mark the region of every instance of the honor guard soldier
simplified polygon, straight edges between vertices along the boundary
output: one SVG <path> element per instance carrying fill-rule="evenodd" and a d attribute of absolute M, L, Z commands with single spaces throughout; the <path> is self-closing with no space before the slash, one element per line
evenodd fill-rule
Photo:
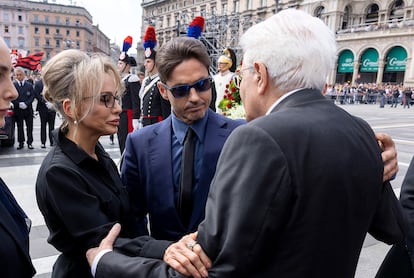
<path fill-rule="evenodd" d="M 139 93 L 141 86 L 138 76 L 130 73 L 131 67 L 137 66 L 136 60 L 127 54 L 128 49 L 132 46 L 132 37 L 129 36 L 124 39 L 123 48 L 118 61 L 118 69 L 125 87 L 125 91 L 121 100 L 122 112 L 120 115 L 120 124 L 117 132 L 119 145 L 121 153 L 122 154 L 125 147 L 126 135 L 139 127 L 140 109 L 140 104 Z"/>
<path fill-rule="evenodd" d="M 141 120 L 142 126 L 150 125 L 161 121 L 169 116 L 171 112 L 171 106 L 168 100 L 164 99 L 161 95 L 157 86 L 157 84 L 160 80 L 158 74 L 158 70 L 155 64 L 156 52 L 154 49 L 156 42 L 155 30 L 153 26 L 148 26 L 145 33 L 143 46 L 145 50 L 144 55 L 145 60 L 144 65 L 147 75 L 143 81 L 143 86 L 142 86 L 139 94 L 141 102 Z"/>
<path fill-rule="evenodd" d="M 219 57 L 217 62 L 218 64 L 218 73 L 213 76 L 215 87 L 216 95 L 215 104 L 217 112 L 222 112 L 219 105 L 225 94 L 226 87 L 230 82 L 234 75 L 234 72 L 236 68 L 236 56 L 233 50 L 229 48 L 223 49 L 223 54 Z"/>

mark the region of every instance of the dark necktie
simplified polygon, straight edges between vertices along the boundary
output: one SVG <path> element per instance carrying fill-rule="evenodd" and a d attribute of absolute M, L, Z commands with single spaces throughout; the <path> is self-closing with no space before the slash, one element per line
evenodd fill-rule
<path fill-rule="evenodd" d="M 191 197 L 192 193 L 193 177 L 194 151 L 194 131 L 189 127 L 186 134 L 183 146 L 182 155 L 181 167 L 180 186 L 180 191 L 178 204 L 178 208 L 181 220 L 184 226 L 187 227 L 189 223 L 190 215 L 191 217 L 192 205 Z"/>

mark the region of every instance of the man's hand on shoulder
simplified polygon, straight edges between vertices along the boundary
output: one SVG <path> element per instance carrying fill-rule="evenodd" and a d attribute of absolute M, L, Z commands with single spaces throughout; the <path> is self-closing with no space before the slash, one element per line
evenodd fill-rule
<path fill-rule="evenodd" d="M 92 272 L 94 273 L 97 265 L 101 256 L 107 252 L 113 251 L 113 247 L 114 243 L 118 236 L 121 230 L 121 225 L 117 223 L 112 228 L 109 232 L 107 236 L 103 239 L 98 247 L 88 249 L 86 253 L 86 256 L 89 264 L 92 268 Z M 97 259 L 96 263 L 95 259 Z"/>
<path fill-rule="evenodd" d="M 393 141 L 390 135 L 383 133 L 376 133 L 375 135 L 379 145 L 382 150 L 381 154 L 384 165 L 384 169 L 383 180 L 384 182 L 394 178 L 399 169 L 398 166 L 397 153 L 394 142 Z"/>

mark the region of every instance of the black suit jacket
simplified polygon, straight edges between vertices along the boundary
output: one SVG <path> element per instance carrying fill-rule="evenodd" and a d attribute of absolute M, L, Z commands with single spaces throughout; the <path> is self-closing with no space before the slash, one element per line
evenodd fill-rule
<path fill-rule="evenodd" d="M 326 99 L 317 90 L 301 90 L 287 97 L 268 115 L 257 119 L 236 129 L 228 138 L 221 153 L 206 206 L 206 217 L 199 227 L 197 240 L 212 260 L 213 265 L 209 272 L 210 277 L 353 277 L 366 233 L 370 232 L 376 238 L 389 243 L 402 242 L 404 237 L 404 222 L 399 205 L 390 185 L 382 183 L 383 167 L 379 148 L 372 130 L 366 122 L 349 114 Z M 163 266 L 153 261 L 146 264 L 144 259 L 135 259 L 137 263 L 123 270 L 112 263 L 124 266 L 135 258 L 116 257 L 116 253 L 111 252 L 103 256 L 98 268 L 98 277 L 122 273 L 123 277 L 172 277 Z M 149 267 L 155 271 L 146 276 L 139 276 L 140 272 L 145 274 Z"/>
<path fill-rule="evenodd" d="M 414 277 L 414 157 L 413 157 L 402 183 L 400 195 L 400 202 L 409 224 L 409 227 L 406 240 L 406 244 L 396 244 L 389 251 L 377 273 L 377 278 L 394 277 Z"/>
<path fill-rule="evenodd" d="M 397 200 L 389 184 L 382 184 L 383 168 L 380 151 L 373 132 L 366 122 L 349 114 L 324 98 L 318 90 L 301 90 L 289 96 L 276 106 L 271 113 L 235 130 L 226 143 L 218 163 L 216 175 L 212 184 L 206 210 L 206 218 L 199 228 L 198 240 L 214 263 L 208 277 L 353 277 L 362 245 L 367 232 L 387 243 L 403 241 L 403 223 L 397 223 L 396 219 L 402 220 Z M 241 150 L 239 146 L 250 146 Z"/>
<path fill-rule="evenodd" d="M 411 255 L 411 260 L 414 267 L 414 157 L 413 157 L 410 164 L 403 181 L 401 188 L 400 197 L 400 201 L 409 223 L 409 231 L 407 234 L 407 239 L 406 241 L 408 249 Z"/>
<path fill-rule="evenodd" d="M 15 87 L 18 93 L 18 97 L 14 100 L 12 102 L 14 106 L 14 113 L 18 114 L 23 113 L 26 111 L 32 111 L 32 103 L 35 97 L 34 93 L 34 89 L 32 84 L 26 80 L 25 79 L 23 86 L 19 86 L 17 81 L 14 82 Z M 24 110 L 20 109 L 19 104 L 19 102 L 24 102 L 27 106 L 28 107 Z"/>
<path fill-rule="evenodd" d="M 43 88 L 43 81 L 41 80 L 36 80 L 33 89 L 34 96 L 37 100 L 36 111 L 42 112 L 46 113 L 49 110 L 46 105 L 46 101 L 43 96 L 42 94 Z"/>
<path fill-rule="evenodd" d="M 0 201 L 0 259 L 1 277 L 8 278 L 13 278 L 17 277 L 22 278 L 31 277 L 35 274 L 35 270 L 32 264 L 29 252 L 29 242 L 28 231 L 22 234 L 22 230 L 24 232 L 24 227 L 19 226 L 23 220 L 22 215 L 12 214 L 4 203 Z M 1 199 L 5 198 L 10 201 L 10 204 L 14 204 L 16 211 L 21 210 L 14 198 L 2 180 L 0 178 L 0 182 L 2 187 L 0 191 L 2 195 Z"/>

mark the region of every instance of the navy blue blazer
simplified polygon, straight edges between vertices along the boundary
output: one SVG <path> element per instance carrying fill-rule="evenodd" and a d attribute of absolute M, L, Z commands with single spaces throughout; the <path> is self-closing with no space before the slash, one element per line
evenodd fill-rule
<path fill-rule="evenodd" d="M 199 224 L 204 218 L 204 210 L 211 182 L 215 172 L 217 161 L 223 146 L 227 138 L 234 129 L 245 122 L 232 120 L 209 110 L 204 143 L 204 151 L 199 188 L 193 201 L 193 209 L 188 227 L 184 227 L 181 223 L 174 199 L 174 186 L 172 168 L 172 117 L 170 116 L 162 122 L 142 128 L 128 135 L 121 170 L 121 178 L 129 193 L 136 218 L 141 234 L 148 234 L 146 214 L 149 214 L 151 236 L 157 239 L 172 240 L 177 240 L 187 233 L 196 231 Z"/>
<path fill-rule="evenodd" d="M 20 207 L 2 179 L 0 177 L 0 191 L 2 195 L 0 199 L 0 257 L 1 277 L 8 278 L 17 277 L 26 278 L 34 276 L 35 272 L 29 253 L 29 232 L 25 223 L 24 219 L 26 216 Z"/>

